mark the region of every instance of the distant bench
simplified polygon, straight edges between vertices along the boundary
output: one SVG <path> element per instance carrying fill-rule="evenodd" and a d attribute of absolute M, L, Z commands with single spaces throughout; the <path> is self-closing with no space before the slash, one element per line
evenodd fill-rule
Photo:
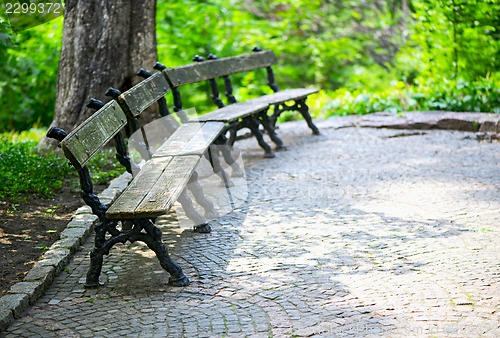
<path fill-rule="evenodd" d="M 277 59 L 273 51 L 263 51 L 255 46 L 254 53 L 218 59 L 215 55 L 210 54 L 207 61 L 200 57 L 194 57 L 197 63 L 169 69 L 159 62 L 153 67 L 163 72 L 172 89 L 175 111 L 181 111 L 183 106 L 179 88 L 185 85 L 205 81 L 209 82 L 211 90 L 211 97 L 218 109 L 203 114 L 190 121 L 203 122 L 223 122 L 226 126 L 225 130 L 230 132 L 229 144 L 233 144 L 236 138 L 237 131 L 243 128 L 249 128 L 265 152 L 265 157 L 274 157 L 273 151 L 264 139 L 259 127 L 260 123 L 276 145 L 278 150 L 285 149 L 284 144 L 275 131 L 276 120 L 284 111 L 298 111 L 302 115 L 314 135 L 320 135 L 319 129 L 313 123 L 308 107 L 305 102 L 308 96 L 319 91 L 313 88 L 299 88 L 280 91 L 275 82 L 275 77 L 271 66 L 277 63 Z M 273 93 L 238 103 L 233 93 L 232 83 L 229 75 L 265 68 L 267 75 L 267 82 Z M 216 78 L 222 78 L 224 84 L 226 97 L 229 105 L 225 105 L 219 95 L 219 90 Z M 273 108 L 272 115 L 268 116 L 268 109 Z M 293 105 L 287 105 L 287 101 L 293 101 Z"/>
<path fill-rule="evenodd" d="M 170 275 L 169 284 L 176 286 L 186 286 L 190 281 L 183 273 L 180 267 L 169 257 L 167 249 L 161 238 L 161 230 L 154 225 L 155 218 L 167 213 L 178 198 L 184 206 L 192 209 L 191 217 L 199 220 L 186 195 L 186 188 L 196 174 L 195 170 L 201 158 L 208 150 L 212 160 L 216 157 L 209 148 L 218 138 L 222 137 L 223 123 L 210 121 L 176 126 L 173 134 L 154 154 L 148 153 L 149 159 L 118 198 L 107 208 L 93 192 L 92 180 L 86 164 L 113 139 L 116 147 L 118 158 L 131 174 L 134 164 L 130 160 L 122 131 L 127 124 L 137 124 L 136 118 L 148 107 L 167 93 L 170 87 L 162 74 L 158 73 L 151 76 L 123 94 L 112 90 L 117 100 L 104 105 L 97 103 L 97 111 L 69 134 L 63 130 L 55 127 L 49 129 L 47 136 L 58 140 L 65 155 L 77 170 L 80 178 L 82 198 L 100 220 L 94 227 L 95 233 L 95 244 L 90 255 L 91 260 L 86 280 L 85 287 L 97 287 L 103 263 L 103 256 L 108 254 L 111 248 L 118 243 L 141 241 L 154 251 L 161 265 Z M 206 224 L 201 224 L 200 232 L 210 232 L 210 227 Z M 216 171 L 222 172 L 220 165 L 215 164 Z M 204 204 L 210 206 L 208 199 Z"/>

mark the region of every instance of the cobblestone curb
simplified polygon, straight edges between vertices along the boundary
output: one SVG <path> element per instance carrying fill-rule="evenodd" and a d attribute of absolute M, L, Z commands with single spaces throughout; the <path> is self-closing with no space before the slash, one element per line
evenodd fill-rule
<path fill-rule="evenodd" d="M 22 281 L 13 285 L 7 294 L 0 298 L 0 332 L 6 329 L 12 321 L 16 318 L 30 305 L 34 304 L 36 300 L 40 297 L 51 284 L 54 278 L 63 271 L 73 256 L 80 248 L 88 237 L 92 230 L 92 227 L 97 220 L 97 216 L 93 215 L 90 208 L 86 205 L 77 209 L 73 218 L 67 225 L 66 229 L 60 234 L 60 239 L 56 241 L 28 273 Z M 108 188 L 103 191 L 99 196 L 100 200 L 107 206 L 125 189 L 131 177 L 127 172 L 112 181 Z"/>

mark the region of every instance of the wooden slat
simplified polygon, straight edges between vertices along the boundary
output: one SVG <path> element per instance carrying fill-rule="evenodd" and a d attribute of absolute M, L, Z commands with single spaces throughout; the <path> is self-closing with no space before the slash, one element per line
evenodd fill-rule
<path fill-rule="evenodd" d="M 136 218 L 153 218 L 167 213 L 182 191 L 185 188 L 201 157 L 200 155 L 189 155 L 191 156 L 170 157 L 172 156 L 154 158 L 147 162 L 138 174 L 110 208 L 105 215 L 110 218 L 119 218 L 123 219 Z"/>
<path fill-rule="evenodd" d="M 273 104 L 277 104 L 292 100 L 296 100 L 304 98 L 311 94 L 315 93 L 319 91 L 318 89 L 310 88 L 309 89 L 305 88 L 301 88 L 297 89 L 289 89 L 266 95 L 265 95 L 245 102 L 260 103 L 264 103 L 269 105 Z"/>
<path fill-rule="evenodd" d="M 221 122 L 208 122 L 204 123 L 189 123 L 181 125 L 176 131 L 157 151 L 152 157 L 175 156 L 189 155 L 192 154 L 203 155 L 209 147 L 220 134 L 225 124 Z"/>
<path fill-rule="evenodd" d="M 201 129 L 202 125 L 200 124 L 189 124 L 184 124 L 178 127 L 176 131 L 160 146 L 153 156 L 157 157 L 168 156 L 173 156 L 178 155 L 177 151 L 185 146 L 186 143 Z M 168 153 L 171 151 L 173 153 Z"/>
<path fill-rule="evenodd" d="M 162 174 L 155 185 L 146 196 L 140 205 L 135 209 L 135 217 L 156 217 L 165 214 L 171 207 L 186 186 L 201 158 L 201 155 L 184 156 L 174 157 Z"/>
<path fill-rule="evenodd" d="M 268 106 L 268 104 L 264 102 L 254 102 L 246 101 L 229 105 L 206 114 L 201 115 L 196 118 L 191 119 L 191 121 L 216 121 L 223 122 L 227 123 L 232 122 L 259 112 L 266 109 Z"/>
<path fill-rule="evenodd" d="M 66 156 L 77 169 L 81 169 L 90 159 L 110 141 L 127 123 L 126 115 L 117 103 L 113 101 L 107 104 L 96 112 L 68 135 L 60 144 Z"/>
<path fill-rule="evenodd" d="M 169 80 L 172 86 L 176 87 L 187 84 L 198 82 L 231 74 L 266 67 L 277 63 L 277 59 L 275 55 L 272 51 L 263 51 L 255 53 L 206 61 L 179 67 L 167 69 L 163 71 L 165 75 Z"/>
<path fill-rule="evenodd" d="M 137 175 L 123 192 L 108 210 L 106 216 L 110 218 L 134 218 L 134 212 L 138 205 L 140 204 L 147 194 L 157 182 L 164 170 L 172 160 L 172 157 L 163 157 L 161 158 L 152 159 L 146 163 Z"/>
<path fill-rule="evenodd" d="M 151 76 L 130 89 L 119 96 L 119 101 L 123 108 L 130 116 L 134 117 L 139 115 L 148 107 L 166 94 L 170 88 L 164 76 L 160 73 L 156 73 Z"/>

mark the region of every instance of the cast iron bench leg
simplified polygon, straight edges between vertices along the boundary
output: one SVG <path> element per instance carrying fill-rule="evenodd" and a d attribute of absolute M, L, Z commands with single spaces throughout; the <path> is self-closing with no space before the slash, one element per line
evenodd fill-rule
<path fill-rule="evenodd" d="M 276 150 L 286 150 L 287 148 L 285 147 L 283 142 L 279 137 L 275 131 L 275 129 L 272 124 L 270 117 L 266 114 L 268 113 L 264 111 L 259 114 L 259 117 L 262 124 L 265 129 L 268 133 L 271 139 L 276 145 L 277 146 Z"/>
<path fill-rule="evenodd" d="M 301 114 L 304 118 L 307 123 L 307 124 L 312 131 L 314 135 L 320 135 L 320 131 L 319 130 L 315 125 L 312 120 L 312 118 L 309 112 L 309 108 L 305 102 L 306 98 L 299 100 L 296 101 L 298 107 Z"/>
<path fill-rule="evenodd" d="M 186 189 L 184 189 L 177 200 L 182 204 L 182 206 L 187 217 L 194 222 L 194 232 L 207 233 L 211 232 L 211 228 L 207 223 L 205 218 L 198 214 L 198 212 L 194 209 L 193 204 L 191 200 L 187 195 Z"/>
<path fill-rule="evenodd" d="M 205 211 L 204 216 L 208 219 L 212 219 L 218 217 L 218 215 L 215 211 L 215 208 L 213 204 L 205 195 L 201 186 L 198 181 L 198 174 L 195 170 L 189 182 L 189 189 L 193 195 L 197 203 L 203 207 Z"/>
<path fill-rule="evenodd" d="M 256 117 L 251 116 L 244 118 L 244 122 L 249 129 L 250 129 L 252 133 L 256 138 L 258 142 L 259 145 L 264 149 L 265 153 L 264 157 L 267 158 L 271 158 L 275 157 L 275 155 L 272 150 L 270 146 L 266 143 L 260 130 L 259 129 L 259 123 Z"/>
<path fill-rule="evenodd" d="M 96 288 L 100 285 L 99 281 L 99 277 L 101 273 L 103 262 L 104 251 L 105 235 L 105 227 L 102 223 L 94 226 L 95 234 L 95 240 L 94 247 L 90 253 L 90 265 L 87 274 L 86 279 L 85 288 Z"/>
<path fill-rule="evenodd" d="M 185 286 L 190 283 L 189 279 L 183 274 L 181 267 L 169 257 L 167 246 L 163 243 L 161 238 L 162 234 L 161 230 L 148 220 L 141 219 L 142 225 L 147 234 L 142 233 L 138 234 L 138 240 L 142 241 L 153 251 L 154 251 L 160 263 L 161 267 L 167 271 L 170 275 L 169 284 L 173 286 Z"/>
<path fill-rule="evenodd" d="M 244 174 L 238 163 L 231 153 L 231 151 L 233 144 L 230 143 L 230 139 L 228 139 L 222 134 L 215 140 L 214 144 L 218 147 L 221 152 L 226 163 L 231 166 L 232 170 L 232 177 L 242 177 Z M 236 136 L 236 129 L 230 129 L 230 133 L 234 133 Z"/>
<path fill-rule="evenodd" d="M 218 149 L 216 145 L 213 145 L 209 147 L 209 151 L 207 153 L 213 170 L 221 179 L 226 188 L 229 188 L 234 186 L 234 184 L 227 175 L 222 166 L 220 162 L 219 154 L 218 153 Z"/>

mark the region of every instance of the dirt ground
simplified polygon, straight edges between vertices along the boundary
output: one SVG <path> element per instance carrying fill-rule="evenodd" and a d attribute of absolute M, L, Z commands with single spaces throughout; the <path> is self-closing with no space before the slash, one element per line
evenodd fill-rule
<path fill-rule="evenodd" d="M 15 204 L 10 202 L 0 201 L 0 296 L 4 295 L 14 283 L 20 282 L 34 264 L 53 243 L 59 239 L 59 234 L 71 219 L 76 209 L 85 204 L 80 197 L 78 189 L 71 182 L 67 182 L 56 195 L 48 199 L 41 199 L 34 196 L 25 196 L 24 201 Z M 94 190 L 99 191 L 105 188 L 97 186 Z"/>

